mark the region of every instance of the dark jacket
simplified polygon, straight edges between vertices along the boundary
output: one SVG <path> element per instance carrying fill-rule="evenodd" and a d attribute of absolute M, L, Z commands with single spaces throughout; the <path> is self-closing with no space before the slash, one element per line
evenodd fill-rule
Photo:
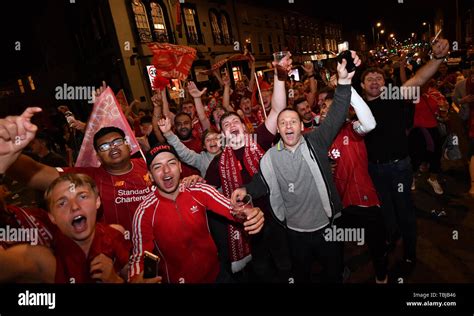
<path fill-rule="evenodd" d="M 325 192 L 328 198 L 323 200 L 323 204 L 324 210 L 331 221 L 338 215 L 343 207 L 335 185 L 333 181 L 328 155 L 328 150 L 346 119 L 350 103 L 351 95 L 351 85 L 338 85 L 334 98 L 333 103 L 328 113 L 326 118 L 319 127 L 308 133 L 304 136 L 306 141 L 307 146 L 302 149 L 302 153 L 311 170 L 311 175 L 317 183 L 321 183 L 321 177 L 325 187 Z M 268 150 L 262 158 L 260 162 L 260 172 L 255 175 L 250 183 L 245 186 L 249 194 L 255 199 L 267 194 L 269 194 L 270 201 L 274 215 L 281 223 L 285 223 L 285 206 L 281 195 L 279 186 L 273 168 L 279 166 L 273 166 L 271 161 L 271 155 L 277 155 L 281 146 L 283 146 L 281 140 L 277 145 Z"/>

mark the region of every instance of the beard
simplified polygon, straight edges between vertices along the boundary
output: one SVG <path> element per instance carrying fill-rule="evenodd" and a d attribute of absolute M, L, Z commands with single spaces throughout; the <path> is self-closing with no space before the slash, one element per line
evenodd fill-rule
<path fill-rule="evenodd" d="M 179 130 L 179 133 L 177 133 L 178 138 L 181 140 L 188 140 L 190 139 L 192 135 L 192 130 L 190 129 L 184 128 Z"/>

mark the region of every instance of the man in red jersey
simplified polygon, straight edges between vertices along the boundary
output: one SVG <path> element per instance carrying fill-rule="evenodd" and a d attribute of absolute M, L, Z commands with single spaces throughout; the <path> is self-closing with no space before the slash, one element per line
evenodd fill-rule
<path fill-rule="evenodd" d="M 126 141 L 124 132 L 120 129 L 115 127 L 103 127 L 94 136 L 94 147 L 101 163 L 99 168 L 92 167 L 70 168 L 53 168 L 37 162 L 25 155 L 20 155 L 16 161 L 7 171 L 10 176 L 25 183 L 29 186 L 39 190 L 45 190 L 61 173 L 84 173 L 93 178 L 96 183 L 102 199 L 102 214 L 99 213 L 99 219 L 107 224 L 119 224 L 125 228 L 125 237 L 129 240 L 131 233 L 131 226 L 135 210 L 145 196 L 151 192 L 151 183 L 144 160 L 130 157 L 130 147 Z"/>
<path fill-rule="evenodd" d="M 188 188 L 180 187 L 181 167 L 178 157 L 172 146 L 166 145 L 160 145 L 147 152 L 147 162 L 151 176 L 156 185 L 156 189 L 145 198 L 138 208 L 133 220 L 133 253 L 130 259 L 130 266 L 129 275 L 132 282 L 143 272 L 143 257 L 144 251 L 155 252 L 160 256 L 160 272 L 166 283 L 211 283 L 219 281 L 219 265 L 216 246 L 213 241 L 208 228 L 206 208 L 232 221 L 236 221 L 231 210 L 230 201 L 210 185 L 200 183 Z M 261 229 L 264 221 L 262 211 L 258 208 L 249 208 L 244 210 L 246 219 L 243 223 L 245 231 L 249 234 L 257 234 Z"/>
<path fill-rule="evenodd" d="M 376 276 L 376 283 L 387 283 L 387 263 L 385 236 L 385 228 L 377 194 L 368 171 L 368 163 L 367 152 L 363 137 L 375 128 L 376 122 L 370 110 L 365 102 L 352 87 L 351 104 L 355 112 L 350 109 L 349 114 L 350 118 L 344 123 L 329 150 L 329 156 L 334 165 L 333 177 L 338 192 L 341 198 L 343 206 L 342 215 L 335 225 L 346 228 L 363 228 L 366 234 L 367 245 L 371 255 Z M 330 110 L 333 99 L 325 99 L 326 111 Z M 321 117 L 321 122 L 325 120 L 325 115 Z M 353 119 L 355 113 L 358 120 Z"/>
<path fill-rule="evenodd" d="M 7 250 L 0 249 L 0 261 L 2 265 L 0 272 L 0 281 L 5 282 L 86 283 L 102 282 L 107 283 L 123 283 L 124 279 L 119 275 L 126 273 L 130 246 L 120 231 L 100 223 L 96 223 L 97 210 L 101 203 L 97 188 L 94 182 L 89 176 L 80 174 L 66 174 L 54 180 L 46 192 L 45 196 L 49 211 L 48 215 L 50 219 L 58 228 L 55 234 L 52 249 L 41 246 L 33 246 L 24 244 L 12 247 Z M 155 278 L 156 282 L 160 278 Z"/>

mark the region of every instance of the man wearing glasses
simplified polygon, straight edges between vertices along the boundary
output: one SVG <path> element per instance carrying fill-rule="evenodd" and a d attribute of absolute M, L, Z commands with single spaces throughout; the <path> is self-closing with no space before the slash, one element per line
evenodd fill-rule
<path fill-rule="evenodd" d="M 29 186 L 39 190 L 44 190 L 58 177 L 63 173 L 83 173 L 89 175 L 96 183 L 103 203 L 102 210 L 98 214 L 98 219 L 107 224 L 120 224 L 125 230 L 125 238 L 130 239 L 133 216 L 137 207 L 147 194 L 151 193 L 151 185 L 145 160 L 130 157 L 131 148 L 125 138 L 125 133 L 117 127 L 103 127 L 94 136 L 94 148 L 101 163 L 101 167 L 61 168 L 53 168 L 37 162 L 22 154 L 7 172 L 11 177 L 24 182 Z"/>

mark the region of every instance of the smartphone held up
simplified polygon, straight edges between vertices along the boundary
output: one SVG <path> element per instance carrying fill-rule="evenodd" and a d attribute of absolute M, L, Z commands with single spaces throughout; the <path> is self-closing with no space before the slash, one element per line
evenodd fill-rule
<path fill-rule="evenodd" d="M 337 59 L 339 63 L 342 63 L 343 59 L 347 60 L 346 68 L 349 73 L 354 71 L 356 68 L 352 55 L 349 49 L 349 44 L 346 40 L 345 42 L 338 44 L 338 54 Z"/>

